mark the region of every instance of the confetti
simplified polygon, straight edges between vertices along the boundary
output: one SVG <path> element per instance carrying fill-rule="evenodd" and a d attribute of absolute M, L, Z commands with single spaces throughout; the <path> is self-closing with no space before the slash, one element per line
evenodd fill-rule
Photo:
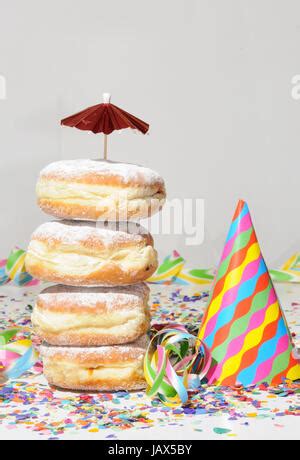
<path fill-rule="evenodd" d="M 226 434 L 232 431 L 229 429 L 215 427 L 213 430 L 216 434 Z"/>
<path fill-rule="evenodd" d="M 27 430 L 42 439 L 64 439 L 86 435 L 90 438 L 118 439 L 125 436 L 127 431 L 133 429 L 141 431 L 153 428 L 167 427 L 168 429 L 185 427 L 194 432 L 202 430 L 201 436 L 210 436 L 212 423 L 215 428 L 223 428 L 229 425 L 233 431 L 224 436 L 236 434 L 241 426 L 245 429 L 255 425 L 257 419 L 261 419 L 263 423 L 272 422 L 284 426 L 286 417 L 300 417 L 300 385 L 285 382 L 277 388 L 271 388 L 264 384 L 251 388 L 236 387 L 232 388 L 204 386 L 189 393 L 189 402 L 182 407 L 170 408 L 165 406 L 157 399 L 150 400 L 144 392 L 84 393 L 62 391 L 49 387 L 41 372 L 41 365 L 37 364 L 34 368 L 24 374 L 18 379 L 12 379 L 0 387 L 0 426 L 8 430 Z M 189 330 L 197 330 L 207 299 L 207 293 L 199 293 L 198 287 L 152 286 L 151 310 L 154 324 L 162 324 L 170 321 L 189 325 Z M 2 288 L 0 299 L 0 321 L 3 328 L 20 328 L 17 339 L 28 339 L 31 333 L 30 312 L 25 306 L 33 304 L 36 293 L 30 289 L 8 288 Z M 295 323 L 292 327 L 298 341 L 300 336 L 300 328 L 296 326 L 296 320 L 300 312 L 300 305 L 291 306 L 291 302 L 286 308 L 287 320 Z M 283 428 L 273 428 L 283 433 Z"/>

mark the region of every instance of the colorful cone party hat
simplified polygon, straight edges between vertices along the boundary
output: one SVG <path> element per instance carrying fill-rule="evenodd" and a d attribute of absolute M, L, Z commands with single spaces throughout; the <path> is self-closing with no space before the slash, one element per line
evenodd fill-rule
<path fill-rule="evenodd" d="M 241 384 L 245 386 L 266 382 L 270 385 L 280 384 L 285 377 L 291 380 L 300 379 L 300 365 L 293 355 L 293 347 L 290 334 L 267 268 L 260 249 L 247 204 L 240 199 L 234 215 L 214 282 L 207 307 L 199 333 L 199 338 L 204 341 L 211 351 L 213 361 L 207 376 L 209 384 L 229 386 Z"/>

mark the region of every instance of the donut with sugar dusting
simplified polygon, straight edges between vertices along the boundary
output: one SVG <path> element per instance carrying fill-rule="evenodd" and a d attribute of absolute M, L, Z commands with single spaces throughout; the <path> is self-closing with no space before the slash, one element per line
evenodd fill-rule
<path fill-rule="evenodd" d="M 160 210 L 164 203 L 166 197 L 164 181 L 160 175 L 148 168 L 132 164 L 116 163 L 107 161 L 78 159 L 74 160 L 60 161 L 52 163 L 42 170 L 38 180 L 36 189 L 38 204 L 43 211 L 52 216 L 65 219 L 122 221 L 129 220 L 136 220 L 148 217 Z"/>
<path fill-rule="evenodd" d="M 94 347 L 60 347 L 43 344 L 40 349 L 43 362 L 44 374 L 49 384 L 62 388 L 74 390 L 104 391 L 135 390 L 141 389 L 146 387 L 146 383 L 144 379 L 143 362 L 148 342 L 147 336 L 144 336 L 136 341 L 125 345 L 117 345 Z"/>
<path fill-rule="evenodd" d="M 153 274 L 157 267 L 157 254 L 153 246 L 153 238 L 146 230 L 137 223 L 129 222 L 111 222 L 107 223 L 101 222 L 55 221 L 42 224 L 33 234 L 30 241 L 25 259 L 26 270 L 34 277 L 42 280 L 74 286 L 114 286 L 132 284 L 144 281 Z"/>
<path fill-rule="evenodd" d="M 149 288 L 144 282 L 135 285 L 119 287 L 109 287 L 85 288 L 56 285 L 45 289 L 38 295 L 31 318 L 34 330 L 39 337 L 52 345 L 83 346 L 93 346 L 129 343 L 136 340 L 150 329 L 150 317 L 148 305 L 149 295 Z"/>

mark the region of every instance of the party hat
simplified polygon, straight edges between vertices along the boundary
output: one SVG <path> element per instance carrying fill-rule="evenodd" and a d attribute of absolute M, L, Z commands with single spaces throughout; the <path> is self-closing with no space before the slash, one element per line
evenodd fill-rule
<path fill-rule="evenodd" d="M 205 342 L 212 354 L 212 365 L 207 376 L 209 384 L 229 386 L 241 384 L 245 386 L 265 382 L 271 385 L 280 384 L 284 378 L 292 380 L 300 379 L 300 365 L 293 355 L 293 347 L 290 333 L 259 246 L 247 204 L 240 200 L 236 209 L 226 241 L 222 256 L 212 288 L 207 307 L 199 333 L 199 338 Z"/>

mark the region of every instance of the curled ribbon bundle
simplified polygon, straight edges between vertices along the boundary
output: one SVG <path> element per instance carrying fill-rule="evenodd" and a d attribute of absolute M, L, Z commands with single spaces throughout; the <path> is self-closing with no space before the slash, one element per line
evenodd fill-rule
<path fill-rule="evenodd" d="M 23 339 L 10 342 L 11 339 L 15 337 L 16 333 L 20 330 L 16 329 L 10 329 L 8 330 L 0 331 L 0 383 L 3 383 L 11 378 L 18 378 L 25 372 L 35 365 L 38 359 L 38 352 L 33 348 L 31 340 L 27 339 Z"/>
<path fill-rule="evenodd" d="M 184 326 L 178 325 L 169 325 L 159 331 L 151 340 L 144 359 L 144 368 L 145 378 L 148 384 L 147 395 L 152 397 L 157 396 L 164 405 L 171 407 L 176 407 L 186 403 L 188 400 L 188 390 L 193 390 L 199 387 L 203 379 L 206 375 L 211 365 L 211 354 L 205 343 L 198 338 L 187 331 Z M 194 343 L 191 351 L 190 341 Z"/>
<path fill-rule="evenodd" d="M 0 260 L 0 285 L 4 285 L 10 281 L 12 281 L 18 286 L 33 286 L 39 283 L 39 281 L 35 279 L 25 271 L 25 262 L 26 251 L 25 251 L 17 247 L 12 250 L 7 259 Z"/>

